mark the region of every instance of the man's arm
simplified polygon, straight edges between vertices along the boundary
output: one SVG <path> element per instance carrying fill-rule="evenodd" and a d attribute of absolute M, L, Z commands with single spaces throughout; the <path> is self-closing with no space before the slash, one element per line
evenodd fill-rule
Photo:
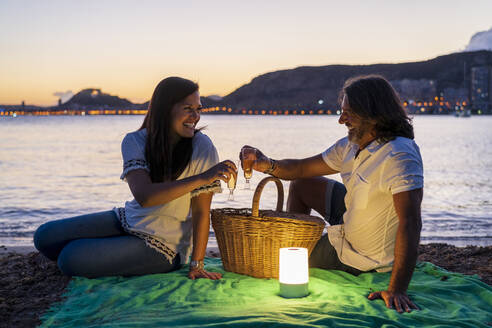
<path fill-rule="evenodd" d="M 393 202 L 399 220 L 394 255 L 394 261 L 392 273 L 389 285 L 387 290 L 372 293 L 367 297 L 371 300 L 381 298 L 385 301 L 387 307 L 391 308 L 395 307 L 398 312 L 411 312 L 412 309 L 419 309 L 409 298 L 406 293 L 409 284 L 415 267 L 418 255 L 418 248 L 422 224 L 421 219 L 421 205 L 423 194 L 423 188 L 413 190 L 399 193 L 393 195 Z"/>
<path fill-rule="evenodd" d="M 327 165 L 323 159 L 321 154 L 308 158 L 302 159 L 287 159 L 275 161 L 275 167 L 271 174 L 281 179 L 288 180 L 293 180 L 301 178 L 306 178 L 334 174 L 338 172 Z"/>
<path fill-rule="evenodd" d="M 273 160 L 266 156 L 258 149 L 256 149 L 255 158 L 253 169 L 260 172 L 264 172 L 273 168 L 273 170 L 268 173 L 284 180 L 293 180 L 303 178 L 313 177 L 338 173 L 338 171 L 329 167 L 323 159 L 321 154 L 312 157 L 301 159 L 293 159 Z M 245 146 L 242 148 L 254 148 L 249 146 Z M 240 158 L 242 159 L 242 153 L 241 151 Z"/>

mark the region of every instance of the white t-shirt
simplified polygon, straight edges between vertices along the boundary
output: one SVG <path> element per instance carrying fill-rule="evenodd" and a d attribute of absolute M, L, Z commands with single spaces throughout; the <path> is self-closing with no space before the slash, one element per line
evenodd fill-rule
<path fill-rule="evenodd" d="M 393 194 L 423 188 L 423 166 L 419 148 L 413 140 L 402 137 L 398 137 L 386 143 L 381 143 L 374 141 L 365 148 L 354 158 L 359 146 L 352 143 L 346 137 L 341 139 L 323 153 L 322 156 L 327 165 L 340 173 L 347 192 L 345 199 L 346 211 L 343 217 L 344 224 L 328 227 L 328 235 L 330 242 L 336 250 L 339 258 L 343 263 L 363 271 L 367 271 L 375 269 L 380 272 L 391 270 L 394 259 L 394 252 L 397 230 L 399 222 L 393 203 Z"/>
<path fill-rule="evenodd" d="M 203 192 L 221 192 L 220 181 L 199 188 L 165 204 L 144 208 L 134 199 L 125 203 L 124 212 L 121 208 L 115 210 L 124 227 L 128 232 L 144 239 L 149 246 L 164 254 L 170 261 L 178 252 L 182 263 L 186 263 L 191 252 L 192 228 L 192 221 L 190 213 L 191 198 Z M 219 160 L 217 151 L 209 137 L 198 131 L 192 139 L 193 150 L 190 161 L 177 180 L 200 174 L 217 164 Z M 146 128 L 127 134 L 122 141 L 123 172 L 120 178 L 124 179 L 131 170 L 142 169 L 150 171 L 145 156 Z"/>

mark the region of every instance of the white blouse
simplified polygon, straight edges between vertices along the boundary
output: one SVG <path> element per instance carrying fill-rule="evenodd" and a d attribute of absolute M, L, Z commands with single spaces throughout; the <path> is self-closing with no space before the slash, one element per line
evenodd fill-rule
<path fill-rule="evenodd" d="M 191 253 L 192 235 L 192 223 L 190 207 L 191 203 L 191 198 L 205 192 L 221 192 L 220 180 L 211 184 L 203 186 L 165 204 L 145 208 L 141 207 L 135 199 L 126 202 L 124 208 L 116 208 L 115 211 L 125 230 L 129 233 L 145 240 L 147 245 L 155 249 L 164 255 L 170 262 L 178 253 L 182 263 L 187 263 Z M 193 152 L 189 163 L 177 180 L 200 174 L 217 164 L 219 160 L 217 151 L 209 137 L 198 131 L 192 139 Z M 126 134 L 122 142 L 123 172 L 120 177 L 123 181 L 130 171 L 138 169 L 150 170 L 145 157 L 146 129 Z"/>

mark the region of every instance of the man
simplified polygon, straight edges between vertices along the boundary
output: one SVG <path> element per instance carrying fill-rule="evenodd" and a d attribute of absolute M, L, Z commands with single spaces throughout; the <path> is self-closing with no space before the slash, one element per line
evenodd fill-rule
<path fill-rule="evenodd" d="M 342 112 L 338 122 L 348 127 L 348 136 L 338 141 L 321 154 L 305 159 L 286 159 L 276 161 L 267 157 L 258 149 L 253 153 L 254 159 L 253 169 L 287 180 L 293 180 L 290 186 L 287 211 L 309 214 L 312 208 L 323 215 L 330 225 L 327 232 L 316 245 L 310 257 L 310 266 L 315 267 L 342 270 L 356 275 L 365 272 L 374 271 L 381 272 L 392 271 L 387 290 L 374 292 L 367 297 L 371 300 L 382 298 L 388 308 L 395 308 L 399 313 L 419 308 L 409 299 L 406 293 L 417 260 L 421 226 L 421 203 L 423 195 L 423 167 L 419 149 L 413 140 L 414 136 L 410 118 L 406 114 L 396 92 L 383 77 L 373 75 L 349 79 L 345 84 L 341 93 Z M 321 176 L 340 173 L 343 184 Z"/>

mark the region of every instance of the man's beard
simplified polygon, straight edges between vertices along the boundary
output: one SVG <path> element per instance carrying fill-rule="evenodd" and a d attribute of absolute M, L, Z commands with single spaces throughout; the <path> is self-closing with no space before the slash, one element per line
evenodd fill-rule
<path fill-rule="evenodd" d="M 348 137 L 349 141 L 360 146 L 361 141 L 365 134 L 370 132 L 370 125 L 367 123 L 362 123 L 360 126 L 352 129 L 349 129 L 348 133 Z"/>

